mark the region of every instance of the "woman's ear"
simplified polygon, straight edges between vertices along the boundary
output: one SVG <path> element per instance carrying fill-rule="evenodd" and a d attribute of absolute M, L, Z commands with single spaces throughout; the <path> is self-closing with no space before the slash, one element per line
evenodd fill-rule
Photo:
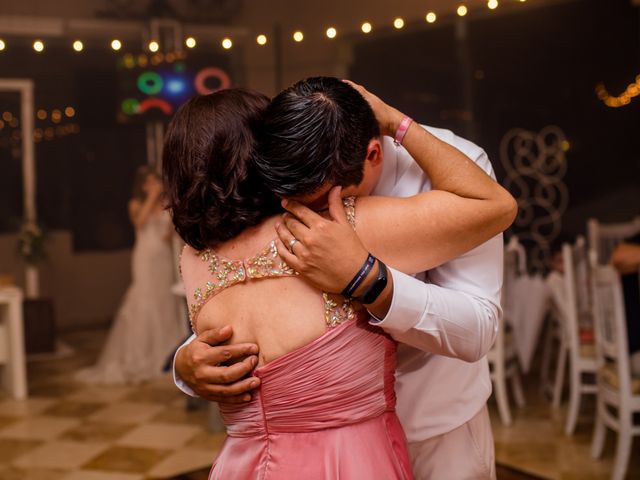
<path fill-rule="evenodd" d="M 378 166 L 382 161 L 382 146 L 380 140 L 377 138 L 373 138 L 369 143 L 367 148 L 366 161 L 371 162 L 372 166 Z"/>

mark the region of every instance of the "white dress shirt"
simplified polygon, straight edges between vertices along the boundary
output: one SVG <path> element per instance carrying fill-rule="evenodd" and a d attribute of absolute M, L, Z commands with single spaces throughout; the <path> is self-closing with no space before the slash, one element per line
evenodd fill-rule
<path fill-rule="evenodd" d="M 409 442 L 422 441 L 453 430 L 474 417 L 484 405 L 492 392 L 488 363 L 485 356 L 495 340 L 501 315 L 500 294 L 502 284 L 503 254 L 502 235 L 498 235 L 484 244 L 453 260 L 415 278 L 392 269 L 394 291 L 391 307 L 385 318 L 370 322 L 383 328 L 399 342 L 396 376 L 397 411 Z M 411 196 L 431 189 L 430 180 L 404 148 L 395 146 L 390 137 L 383 137 L 384 162 L 381 178 L 372 194 L 401 197 Z M 425 127 L 433 135 L 455 147 L 476 163 L 487 173 L 495 178 L 492 167 L 486 154 L 481 148 L 447 130 Z"/>
<path fill-rule="evenodd" d="M 490 396 L 491 388 L 488 363 L 485 356 L 495 340 L 501 313 L 499 300 L 502 282 L 503 252 L 502 236 L 500 235 L 473 250 L 437 268 L 415 277 L 390 269 L 394 282 L 394 292 L 390 309 L 384 319 L 373 319 L 371 323 L 380 326 L 399 342 L 396 377 L 397 410 L 409 442 L 421 441 L 452 430 L 465 423 L 478 413 Z M 381 178 L 373 193 L 378 195 L 404 197 L 411 196 L 431 189 L 430 181 L 404 148 L 395 146 L 391 138 L 383 137 L 384 160 Z M 430 133 L 460 150 L 494 178 L 492 167 L 485 152 L 480 148 L 446 130 L 425 127 Z M 174 382 L 184 392 L 193 396 L 193 391 L 176 376 L 174 367 Z M 193 340 L 193 335 L 184 345 Z"/>

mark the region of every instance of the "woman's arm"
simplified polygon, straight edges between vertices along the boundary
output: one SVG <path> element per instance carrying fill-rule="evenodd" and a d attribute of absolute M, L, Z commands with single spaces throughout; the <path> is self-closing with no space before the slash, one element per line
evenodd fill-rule
<path fill-rule="evenodd" d="M 397 269 L 407 273 L 416 273 L 430 269 L 462 254 L 483 243 L 504 230 L 512 223 L 517 212 L 517 205 L 512 196 L 463 153 L 432 135 L 418 124 L 413 121 L 404 137 L 403 146 L 429 178 L 434 190 L 406 198 L 361 197 L 356 204 L 357 232 L 368 250 Z M 353 84 L 371 105 L 380 124 L 382 133 L 391 136 L 395 134 L 404 115 L 361 87 Z"/>
<path fill-rule="evenodd" d="M 511 224 L 517 211 L 517 205 L 511 195 L 459 150 L 433 136 L 414 122 L 406 133 L 403 143 L 410 154 L 429 177 L 434 188 L 447 189 L 427 192 L 407 198 L 365 197 L 358 198 L 356 210 L 356 228 L 359 238 L 347 231 L 351 228 L 346 221 L 337 189 L 330 193 L 330 219 L 324 219 L 296 202 L 287 202 L 285 206 L 300 222 L 289 215 L 278 230 L 282 241 L 279 250 L 284 259 L 306 276 L 314 285 L 325 287 L 332 285 L 331 291 L 340 291 L 362 264 L 368 250 L 392 267 L 407 273 L 421 272 L 442 264 L 483 243 L 504 230 Z M 356 87 L 370 103 L 379 122 L 382 134 L 393 135 L 404 116 L 361 87 Z M 294 255 L 288 255 L 284 246 L 294 236 L 300 243 Z M 340 264 L 342 275 L 325 267 L 330 263 Z M 339 237 L 340 249 L 334 248 Z"/>

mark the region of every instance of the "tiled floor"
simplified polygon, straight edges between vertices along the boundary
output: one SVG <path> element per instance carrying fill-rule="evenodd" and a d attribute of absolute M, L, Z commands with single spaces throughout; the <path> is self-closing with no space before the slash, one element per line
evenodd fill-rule
<path fill-rule="evenodd" d="M 186 472 L 208 469 L 224 440 L 224 434 L 212 434 L 207 431 L 207 410 L 187 411 L 185 407 L 185 397 L 174 387 L 170 376 L 140 386 L 122 387 L 106 387 L 86 386 L 74 382 L 73 374 L 76 370 L 93 362 L 104 339 L 104 332 L 89 332 L 67 335 L 64 340 L 77 351 L 70 357 L 29 363 L 29 377 L 30 397 L 27 401 L 14 401 L 0 394 L 0 480 L 138 480 L 176 477 Z"/>
<path fill-rule="evenodd" d="M 539 391 L 536 373 L 525 379 L 527 386 L 525 393 L 527 404 L 522 410 L 512 406 L 513 424 L 509 427 L 503 426 L 500 422 L 495 403 L 490 400 L 490 409 L 496 448 L 496 458 L 499 463 L 551 480 L 608 480 L 611 476 L 616 443 L 613 432 L 609 430 L 603 455 L 600 460 L 593 460 L 590 455 L 591 438 L 593 431 L 595 408 L 595 399 L 584 396 L 575 434 L 569 437 L 564 434 L 567 394 L 565 393 L 565 402 L 559 410 L 554 409 Z M 626 479 L 640 479 L 640 438 L 637 436 L 633 446 Z"/>
<path fill-rule="evenodd" d="M 0 480 L 140 480 L 162 478 L 178 478 L 203 479 L 225 436 L 207 432 L 207 410 L 186 411 L 184 396 L 176 390 L 169 376 L 140 386 L 124 387 L 97 387 L 80 385 L 73 381 L 73 372 L 93 362 L 104 338 L 104 332 L 87 332 L 65 336 L 65 341 L 77 350 L 72 357 L 29 363 L 30 398 L 26 401 L 14 401 L 0 395 Z M 503 427 L 498 420 L 494 404 L 490 402 L 498 463 L 517 470 L 499 469 L 500 479 L 525 478 L 518 475 L 517 469 L 545 479 L 572 480 L 609 479 L 615 447 L 613 434 L 609 433 L 603 460 L 592 460 L 589 453 L 593 421 L 594 401 L 585 401 L 574 437 L 567 437 L 562 433 L 565 410 L 555 411 L 538 392 L 536 375 L 532 375 L 526 383 L 527 406 L 522 409 L 513 408 L 514 422 L 511 427 Z M 640 439 L 634 443 L 628 478 L 640 478 Z M 187 476 L 181 476 L 188 472 L 197 472 Z"/>

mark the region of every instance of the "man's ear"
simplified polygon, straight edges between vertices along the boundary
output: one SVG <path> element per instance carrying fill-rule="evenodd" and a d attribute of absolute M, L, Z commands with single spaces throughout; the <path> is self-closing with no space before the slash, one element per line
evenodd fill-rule
<path fill-rule="evenodd" d="M 376 166 L 380 164 L 383 158 L 382 150 L 382 146 L 379 138 L 373 138 L 369 143 L 367 147 L 366 160 L 370 162 L 372 166 Z"/>

